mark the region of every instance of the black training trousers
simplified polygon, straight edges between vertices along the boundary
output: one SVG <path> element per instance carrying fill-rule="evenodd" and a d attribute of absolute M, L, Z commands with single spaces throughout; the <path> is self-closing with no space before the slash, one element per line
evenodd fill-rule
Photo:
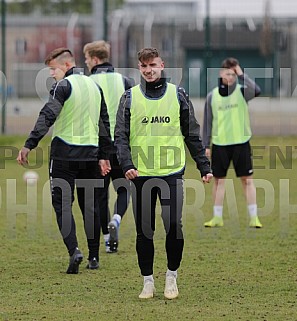
<path fill-rule="evenodd" d="M 113 186 L 117 194 L 117 198 L 114 207 L 113 214 L 117 214 L 123 217 L 126 211 L 129 204 L 130 192 L 130 182 L 126 179 L 120 166 L 117 159 L 116 154 L 112 154 L 110 158 L 111 167 L 111 171 L 105 176 L 100 176 L 104 181 L 104 187 L 100 191 L 99 197 L 100 215 L 101 226 L 103 234 L 108 234 L 108 224 L 110 220 L 109 203 L 109 188 L 110 182 L 112 179 Z"/>
<path fill-rule="evenodd" d="M 138 262 L 142 275 L 145 276 L 153 274 L 154 251 L 154 244 L 153 239 L 155 228 L 155 212 L 157 197 L 159 198 L 162 209 L 162 218 L 166 234 L 166 240 L 165 245 L 167 257 L 167 268 L 174 271 L 179 268 L 182 257 L 184 242 L 182 228 L 183 185 L 182 175 L 168 176 L 170 177 L 137 178 L 132 181 L 131 191 L 132 191 L 133 210 L 136 224 L 137 237 L 136 238 L 136 249 L 138 257 Z"/>
<path fill-rule="evenodd" d="M 99 200 L 98 196 L 100 184 L 103 186 L 103 181 L 98 179 L 100 174 L 97 161 L 71 161 L 55 160 L 51 159 L 49 171 L 51 184 L 52 200 L 52 204 L 56 213 L 57 222 L 65 244 L 71 256 L 78 245 L 75 222 L 72 211 L 72 206 L 74 199 L 74 191 L 76 186 L 78 203 L 83 217 L 85 230 L 89 251 L 89 259 L 95 257 L 98 261 L 99 251 L 100 223 L 99 206 Z"/>

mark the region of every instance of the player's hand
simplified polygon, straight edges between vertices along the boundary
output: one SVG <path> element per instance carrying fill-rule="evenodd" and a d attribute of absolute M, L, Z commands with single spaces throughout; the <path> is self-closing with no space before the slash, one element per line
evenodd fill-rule
<path fill-rule="evenodd" d="M 19 152 L 17 159 L 18 164 L 22 165 L 23 166 L 28 164 L 29 163 L 28 160 L 28 155 L 30 151 L 31 150 L 25 147 L 22 147 L 22 148 Z"/>
<path fill-rule="evenodd" d="M 205 151 L 206 158 L 207 156 L 210 160 L 211 156 L 211 149 L 210 148 L 206 148 Z"/>
<path fill-rule="evenodd" d="M 101 174 L 104 176 L 108 174 L 110 172 L 111 168 L 110 162 L 109 160 L 105 160 L 101 159 L 100 161 L 99 159 L 99 167 L 101 171 Z"/>
<path fill-rule="evenodd" d="M 131 180 L 131 179 L 135 179 L 139 175 L 137 170 L 135 169 L 131 169 L 127 171 L 126 171 L 125 175 L 126 179 Z"/>
<path fill-rule="evenodd" d="M 233 69 L 237 76 L 239 76 L 243 75 L 243 72 L 240 66 L 238 65 L 236 65 Z"/>
<path fill-rule="evenodd" d="M 211 179 L 212 179 L 213 175 L 212 173 L 209 173 L 204 176 L 202 178 L 203 183 L 210 183 Z"/>

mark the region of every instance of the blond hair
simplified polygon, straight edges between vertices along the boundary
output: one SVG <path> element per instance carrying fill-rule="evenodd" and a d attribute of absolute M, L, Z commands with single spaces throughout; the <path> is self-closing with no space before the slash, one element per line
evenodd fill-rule
<path fill-rule="evenodd" d="M 88 53 L 91 58 L 93 57 L 97 57 L 98 58 L 103 62 L 107 62 L 109 61 L 110 53 L 110 44 L 103 40 L 98 40 L 100 41 L 94 41 L 85 45 L 83 49 L 84 54 Z"/>

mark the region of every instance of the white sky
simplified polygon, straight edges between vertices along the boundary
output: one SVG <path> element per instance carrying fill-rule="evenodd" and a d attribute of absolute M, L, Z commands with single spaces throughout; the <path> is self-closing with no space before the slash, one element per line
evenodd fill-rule
<path fill-rule="evenodd" d="M 210 1 L 210 15 L 214 17 L 260 17 L 264 16 L 265 10 L 265 5 L 267 1 L 270 2 L 270 8 L 271 16 L 280 17 L 297 17 L 297 0 L 196 0 L 199 4 L 199 9 L 201 9 L 201 15 L 204 16 L 206 11 L 206 1 Z M 131 2 L 149 2 L 153 5 L 157 2 L 188 2 L 188 0 L 125 0 Z"/>
<path fill-rule="evenodd" d="M 297 0 L 199 0 L 200 5 L 204 16 L 206 11 L 205 9 L 206 5 L 205 6 L 206 1 L 210 1 L 210 16 L 219 17 L 260 17 L 264 16 L 265 10 L 265 5 L 267 1 L 271 2 L 270 3 L 270 8 L 271 16 L 282 17 L 297 17 Z"/>

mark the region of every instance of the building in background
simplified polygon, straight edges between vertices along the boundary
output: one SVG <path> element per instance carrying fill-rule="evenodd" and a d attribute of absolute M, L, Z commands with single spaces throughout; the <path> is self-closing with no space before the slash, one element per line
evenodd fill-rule
<path fill-rule="evenodd" d="M 36 80 L 38 83 L 38 73 L 45 68 L 44 61 L 47 54 L 53 49 L 66 46 L 72 49 L 80 64 L 83 60 L 82 47 L 85 41 L 90 41 L 91 35 L 90 17 L 82 16 L 75 14 L 68 16 L 41 16 L 32 14 L 32 16 L 8 16 L 6 28 L 7 32 L 6 50 L 7 72 L 6 77 L 8 82 L 9 94 L 18 97 L 32 97 L 36 96 Z"/>
<path fill-rule="evenodd" d="M 135 66 L 136 53 L 138 49 L 147 46 L 154 46 L 160 49 L 168 67 L 183 68 L 182 85 L 186 87 L 192 96 L 204 96 L 217 82 L 217 71 L 223 58 L 230 56 L 236 56 L 250 75 L 257 78 L 257 81 L 263 89 L 263 94 L 269 96 L 285 95 L 290 96 L 294 87 L 297 83 L 297 72 L 296 68 L 297 24 L 296 17 L 283 17 L 272 16 L 269 3 L 262 0 L 263 9 L 255 11 L 255 17 L 248 15 L 242 9 L 241 16 L 232 11 L 225 13 L 216 11 L 214 18 L 211 12 L 212 8 L 210 4 L 219 3 L 214 0 L 186 0 L 182 1 L 172 0 L 126 0 L 124 7 L 120 10 L 113 12 L 109 19 L 109 33 L 113 51 L 113 61 L 116 66 Z M 236 2 L 239 9 L 242 3 Z M 262 1 L 257 1 L 258 5 Z"/>
<path fill-rule="evenodd" d="M 266 96 L 291 96 L 297 83 L 297 12 L 284 5 L 287 12 L 276 10 L 269 1 L 251 0 L 247 3 L 231 0 L 222 3 L 216 0 L 126 0 L 122 8 L 110 11 L 106 18 L 108 39 L 112 46 L 112 64 L 119 68 L 137 68 L 136 52 L 144 46 L 154 46 L 161 50 L 167 69 L 178 68 L 171 76 L 189 90 L 192 96 L 203 97 L 209 89 L 216 85 L 217 69 L 222 59 L 227 56 L 236 56 L 249 75 L 256 77 Z M 84 58 L 82 54 L 82 48 L 85 43 L 94 40 L 97 15 L 90 16 L 74 14 L 65 16 L 11 16 L 7 16 L 7 78 L 11 94 L 20 97 L 36 97 L 36 77 L 44 67 L 43 61 L 47 53 L 56 47 L 67 46 L 74 50 L 78 66 L 84 66 Z M 276 1 L 271 0 L 275 6 Z M 43 82 L 37 79 L 37 83 Z"/>

